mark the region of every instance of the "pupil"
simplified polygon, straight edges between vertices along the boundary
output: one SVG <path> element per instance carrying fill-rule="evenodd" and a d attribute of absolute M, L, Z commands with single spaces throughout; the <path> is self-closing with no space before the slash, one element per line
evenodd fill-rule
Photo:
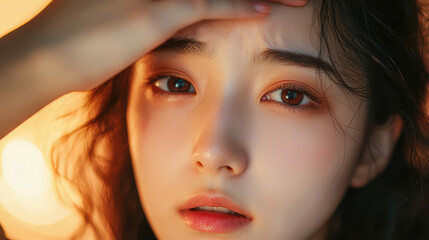
<path fill-rule="evenodd" d="M 185 85 L 185 81 L 184 83 L 183 79 L 178 79 L 180 80 L 176 81 L 175 86 L 175 88 L 183 88 Z"/>
<path fill-rule="evenodd" d="M 289 90 L 287 94 L 287 98 L 288 100 L 292 100 L 296 98 L 296 94 L 297 95 L 295 91 L 293 91 Z"/>
<path fill-rule="evenodd" d="M 284 103 L 291 105 L 299 105 L 303 99 L 303 93 L 295 90 L 286 89 L 281 92 L 281 98 Z"/>
<path fill-rule="evenodd" d="M 191 88 L 191 84 L 187 81 L 183 79 L 174 77 L 171 77 L 168 81 L 168 87 L 169 91 L 174 92 L 188 92 L 190 89 Z"/>

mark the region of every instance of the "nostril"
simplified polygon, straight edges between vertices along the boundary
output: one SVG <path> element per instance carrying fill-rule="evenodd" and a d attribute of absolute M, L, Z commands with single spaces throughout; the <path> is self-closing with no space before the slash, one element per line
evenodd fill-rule
<path fill-rule="evenodd" d="M 229 171 L 233 171 L 232 167 L 228 166 L 226 166 L 226 169 Z"/>
<path fill-rule="evenodd" d="M 195 163 L 198 168 L 202 168 L 203 166 L 201 162 L 199 161 L 198 161 Z"/>

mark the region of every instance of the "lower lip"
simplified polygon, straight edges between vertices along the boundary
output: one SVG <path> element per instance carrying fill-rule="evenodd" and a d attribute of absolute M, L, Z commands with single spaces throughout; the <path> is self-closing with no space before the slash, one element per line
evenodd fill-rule
<path fill-rule="evenodd" d="M 226 233 L 235 231 L 240 229 L 244 227 L 250 223 L 252 219 L 241 216 L 238 216 L 227 214 L 215 212 L 201 211 L 197 211 L 185 210 L 180 213 L 184 223 L 191 228 L 198 231 L 216 233 Z"/>

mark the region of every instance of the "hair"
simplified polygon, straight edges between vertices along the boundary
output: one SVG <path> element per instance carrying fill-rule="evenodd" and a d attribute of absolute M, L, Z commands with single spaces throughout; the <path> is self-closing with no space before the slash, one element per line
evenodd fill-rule
<path fill-rule="evenodd" d="M 390 116 L 399 115 L 403 121 L 403 129 L 388 166 L 382 174 L 362 188 L 357 189 L 349 188 L 345 196 L 330 221 L 328 239 L 428 239 L 429 233 L 429 191 L 427 182 L 429 157 L 429 120 L 427 112 L 428 69 L 426 65 L 429 53 L 425 43 L 428 41 L 428 18 L 423 11 L 429 7 L 410 0 L 347 0 L 319 0 L 317 5 L 321 10 L 316 13 L 320 27 L 320 55 L 330 59 L 337 73 L 332 76 L 338 85 L 369 101 L 367 133 L 372 127 L 388 123 Z M 57 177 L 67 180 L 73 185 L 82 197 L 82 204 L 74 204 L 84 219 L 84 223 L 76 234 L 75 238 L 81 235 L 86 227 L 91 226 L 97 236 L 101 237 L 94 215 L 99 214 L 102 223 L 114 239 L 151 239 L 155 238 L 146 219 L 140 201 L 134 177 L 128 145 L 126 125 L 126 110 L 130 85 L 129 80 L 133 73 L 133 66 L 130 67 L 88 93 L 87 108 L 92 110 L 90 119 L 78 128 L 62 137 L 53 148 L 52 159 Z M 358 81 L 365 83 L 365 90 L 354 87 L 343 74 L 350 70 Z M 90 179 L 94 172 L 101 184 L 100 193 L 95 195 Z M 64 152 L 64 148 L 70 150 L 70 143 L 83 143 L 84 151 L 79 150 Z M 77 160 L 69 160 L 68 155 Z M 72 167 L 73 171 L 66 171 Z"/>

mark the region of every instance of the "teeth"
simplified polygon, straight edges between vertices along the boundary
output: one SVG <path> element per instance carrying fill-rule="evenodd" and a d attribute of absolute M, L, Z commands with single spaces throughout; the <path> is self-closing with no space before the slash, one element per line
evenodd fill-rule
<path fill-rule="evenodd" d="M 229 209 L 222 207 L 214 207 L 204 206 L 200 206 L 202 207 L 193 208 L 196 210 L 208 211 L 215 212 L 230 214 L 237 214 L 237 213 Z"/>

